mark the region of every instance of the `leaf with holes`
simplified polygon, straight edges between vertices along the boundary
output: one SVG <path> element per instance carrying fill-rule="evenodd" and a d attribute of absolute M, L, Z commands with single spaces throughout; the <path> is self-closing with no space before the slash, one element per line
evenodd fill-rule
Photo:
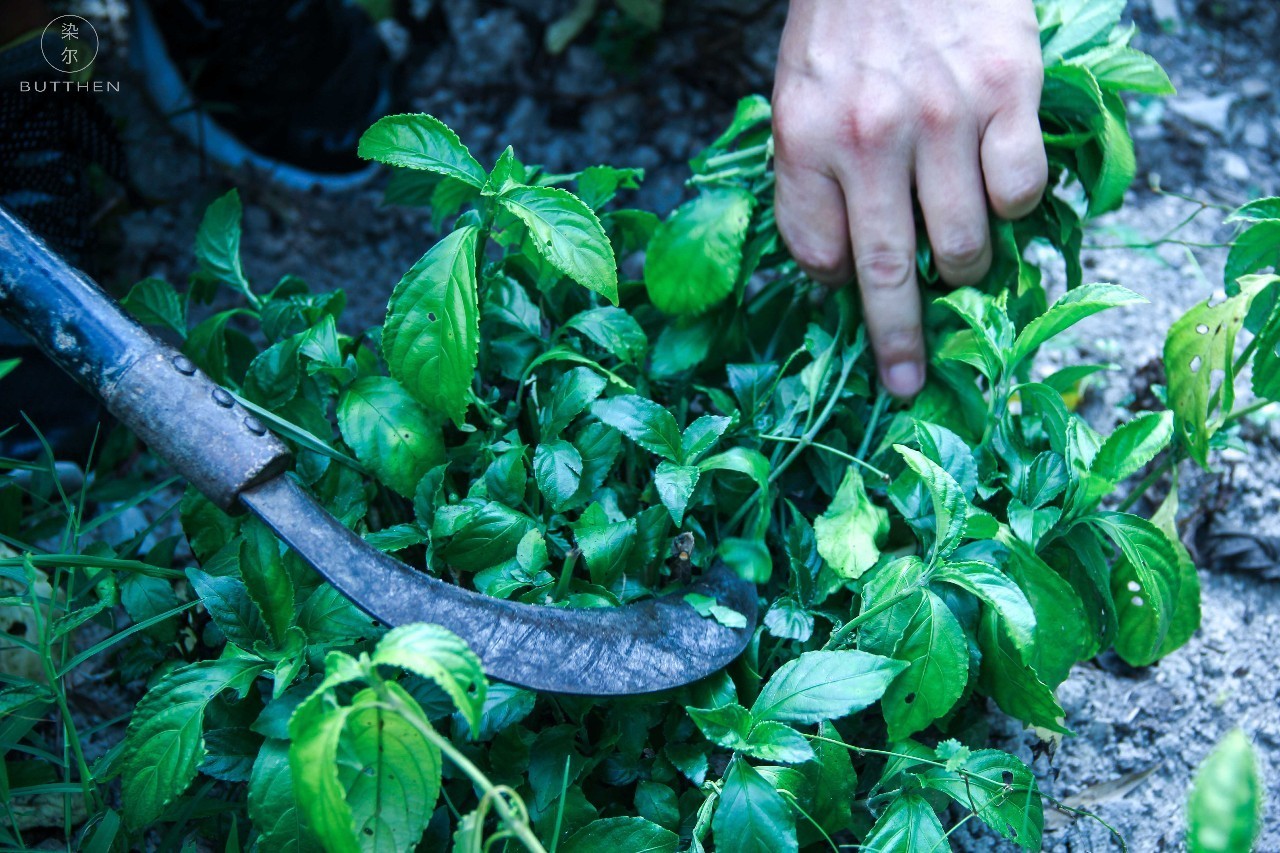
<path fill-rule="evenodd" d="M 390 373 L 411 395 L 429 409 L 462 424 L 478 358 L 479 338 L 476 267 L 478 228 L 470 226 L 457 229 L 434 246 L 405 274 L 392 292 L 382 332 L 382 349 Z"/>
<path fill-rule="evenodd" d="M 386 377 L 368 376 L 356 381 L 340 397 L 337 409 L 338 422 L 343 438 L 359 459 L 387 486 L 404 497 L 411 498 L 418 483 L 429 470 L 445 462 L 445 450 L 439 422 L 434 418 L 394 380 Z"/>
<path fill-rule="evenodd" d="M 1040 850 L 1043 828 L 1043 808 L 1037 783 L 1029 768 L 1014 756 L 995 749 L 984 749 L 972 753 L 959 770 L 954 771 L 934 766 L 917 775 L 923 788 L 943 792 L 963 809 L 973 810 L 982 821 L 1008 839 L 1029 850 Z"/>
<path fill-rule="evenodd" d="M 932 592 L 925 589 L 915 614 L 893 653 L 894 658 L 907 664 L 907 668 L 896 676 L 883 695 L 882 704 L 890 741 L 902 740 L 922 730 L 949 712 L 961 696 L 968 681 L 969 648 L 964 632 L 945 602 Z"/>
<path fill-rule="evenodd" d="M 1195 306 L 1174 323 L 1167 336 L 1164 347 L 1164 363 L 1168 378 L 1168 392 L 1176 433 L 1193 458 L 1203 467 L 1208 467 L 1209 440 L 1221 425 L 1221 414 L 1230 413 L 1234 400 L 1234 386 L 1231 381 L 1236 337 L 1243 325 L 1254 296 L 1275 280 L 1275 276 L 1247 276 L 1240 279 L 1240 293 L 1218 302 L 1208 300 Z"/>

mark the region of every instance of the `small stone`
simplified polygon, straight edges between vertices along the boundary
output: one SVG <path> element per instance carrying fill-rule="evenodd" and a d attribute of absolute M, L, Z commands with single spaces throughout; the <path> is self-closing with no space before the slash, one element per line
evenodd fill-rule
<path fill-rule="evenodd" d="M 1242 137 L 1243 141 L 1249 146 L 1255 148 L 1266 148 L 1269 140 L 1269 134 L 1265 125 L 1257 122 L 1254 122 L 1247 125 L 1244 130 Z"/>
<path fill-rule="evenodd" d="M 1266 81 L 1259 78 L 1247 78 L 1239 84 L 1239 92 L 1244 98 L 1251 99 L 1258 99 L 1266 97 L 1272 92 L 1272 86 Z"/>
<path fill-rule="evenodd" d="M 1233 180 L 1243 182 L 1249 180 L 1251 173 L 1248 165 L 1244 158 L 1233 152 L 1223 152 L 1221 159 L 1221 168 L 1224 175 Z"/>
<path fill-rule="evenodd" d="M 1193 124 L 1223 135 L 1227 133 L 1230 110 L 1238 97 L 1233 92 L 1211 97 L 1191 95 L 1171 100 L 1168 105 L 1170 110 Z"/>

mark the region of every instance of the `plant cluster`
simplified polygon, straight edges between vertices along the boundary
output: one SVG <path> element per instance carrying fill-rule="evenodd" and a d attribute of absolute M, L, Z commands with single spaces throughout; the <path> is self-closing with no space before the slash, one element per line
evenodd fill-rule
<path fill-rule="evenodd" d="M 0 575 L 28 622 L 12 639 L 32 671 L 5 670 L 0 719 L 7 817 L 5 844 L 23 845 L 23 798 L 57 795 L 65 831 L 88 849 L 121 849 L 144 838 L 167 849 L 195 836 L 288 849 L 785 851 L 861 845 L 881 851 L 949 849 L 948 835 L 973 817 L 1021 848 L 1040 849 L 1045 796 L 1016 756 L 984 746 L 987 701 L 1046 735 L 1071 733 L 1055 692 L 1074 664 L 1112 647 L 1133 666 L 1150 664 L 1187 641 L 1200 622 L 1197 573 L 1176 532 L 1176 486 L 1150 519 L 1124 511 L 1187 458 L 1204 466 L 1248 407 L 1235 408 L 1235 381 L 1250 368 L 1259 401 L 1277 398 L 1280 278 L 1253 274 L 1278 261 L 1280 202 L 1264 199 L 1237 212 L 1248 226 L 1233 250 L 1225 301 L 1197 306 L 1170 330 L 1165 356 L 1168 411 L 1146 412 L 1102 435 L 1072 409 L 1081 385 L 1103 366 L 1076 363 L 1045 376 L 1034 369 L 1039 348 L 1091 314 L 1142 300 L 1121 286 L 1082 283 L 1083 217 L 1118 207 L 1135 171 L 1121 92 L 1171 93 L 1159 65 L 1130 47 L 1114 1 L 1050 0 L 1038 3 L 1046 68 L 1042 116 L 1054 189 L 1026 220 L 992 223 L 997 259 L 978 288 L 940 289 L 923 233 L 917 266 L 927 291 L 930 381 L 915 401 L 902 405 L 880 389 L 852 291 L 826 293 L 800 273 L 774 228 L 768 101 L 744 99 L 727 131 L 691 163 L 695 197 L 664 218 L 617 202 L 644 177 L 639 170 L 599 166 L 561 175 L 519 162 L 510 147 L 486 170 L 444 124 L 426 115 L 388 116 L 363 135 L 359 153 L 393 167 L 387 201 L 427 205 L 444 236 L 394 286 L 383 325 L 354 336 L 339 330 L 343 293 L 312 293 L 298 277 L 255 289 L 240 262 L 240 200 L 234 191 L 210 205 L 196 239 L 197 269 L 184 293 L 157 279 L 135 284 L 124 305 L 180 342 L 184 351 L 294 447 L 297 480 L 367 542 L 437 576 L 496 597 L 558 607 L 608 607 L 671 590 L 719 561 L 758 585 L 764 619 L 746 652 L 729 670 L 669 694 L 606 701 L 535 693 L 487 679 L 466 644 L 436 626 L 375 626 L 255 521 L 229 517 L 190 489 L 177 507 L 196 568 L 176 569 L 177 537 L 104 544 L 83 512 L 85 500 L 134 506 L 167 488 L 99 474 L 77 494 L 34 465 L 25 488 L 0 487 Z M 148 679 L 122 741 L 96 753 L 68 704 L 80 673 L 110 652 L 122 681 Z M 1048 245 L 1064 260 L 1068 290 L 1051 304 L 1027 248 Z M 153 474 L 119 432 L 108 439 L 95 469 Z M 229 287 L 239 302 L 192 325 L 188 312 Z M 702 619 L 742 620 L 712 599 L 690 596 Z M 1144 469 L 1148 475 L 1117 508 L 1112 496 Z"/>

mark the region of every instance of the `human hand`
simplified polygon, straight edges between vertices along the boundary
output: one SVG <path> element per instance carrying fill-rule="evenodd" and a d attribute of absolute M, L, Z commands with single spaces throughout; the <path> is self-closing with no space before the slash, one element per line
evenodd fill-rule
<path fill-rule="evenodd" d="M 1031 0 L 792 0 L 782 39 L 773 96 L 777 224 L 794 257 L 813 279 L 832 286 L 846 283 L 856 272 L 870 336 L 883 384 L 893 395 L 906 398 L 920 391 L 924 380 L 924 347 L 915 270 L 915 231 L 911 191 L 913 180 L 938 270 L 945 281 L 957 287 L 978 282 L 992 263 L 987 204 L 1001 217 L 1015 219 L 1034 210 L 1047 181 L 1047 163 L 1037 115 L 1043 75 L 1038 28 Z"/>

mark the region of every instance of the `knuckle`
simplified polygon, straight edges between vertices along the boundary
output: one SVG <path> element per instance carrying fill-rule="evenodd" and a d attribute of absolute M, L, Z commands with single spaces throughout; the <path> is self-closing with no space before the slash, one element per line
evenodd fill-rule
<path fill-rule="evenodd" d="M 792 155 L 799 153 L 822 133 L 822 129 L 815 120 L 822 113 L 810 108 L 804 98 L 794 96 L 775 99 L 773 119 L 774 143 L 779 156 Z"/>
<path fill-rule="evenodd" d="M 911 356 L 919 351 L 923 343 L 922 329 L 918 326 L 899 328 L 887 330 L 876 336 L 876 350 L 882 357 L 893 359 L 904 356 Z"/>
<path fill-rule="evenodd" d="M 878 149 L 890 144 L 900 135 L 904 125 L 904 111 L 896 99 L 880 98 L 859 103 L 845 113 L 842 122 L 843 137 L 856 148 L 865 149 Z"/>
<path fill-rule="evenodd" d="M 947 231 L 935 241 L 934 249 L 937 256 L 944 264 L 964 268 L 972 267 L 984 259 L 986 251 L 987 242 L 985 233 L 969 230 Z"/>
<path fill-rule="evenodd" d="M 879 291 L 891 291 L 901 289 L 911 282 L 914 260 L 910 253 L 888 248 L 876 248 L 862 253 L 856 260 L 857 273 L 859 281 L 864 288 Z"/>
<path fill-rule="evenodd" d="M 792 254 L 800 265 L 812 278 L 825 283 L 836 283 L 849 276 L 849 267 L 847 255 L 840 247 L 824 244 L 798 242 L 792 249 Z"/>
<path fill-rule="evenodd" d="M 1047 181 L 1047 167 L 1038 166 L 1025 168 L 1007 177 L 993 199 L 1000 212 L 1027 212 L 1038 204 L 1044 192 Z"/>
<path fill-rule="evenodd" d="M 1017 56 L 992 56 L 981 65 L 981 81 L 987 91 L 1001 96 L 1038 90 L 1043 80 L 1043 66 L 1038 57 L 1032 58 Z"/>
<path fill-rule="evenodd" d="M 930 96 L 922 99 L 919 105 L 919 120 L 922 126 L 928 131 L 948 131 L 960 124 L 963 116 L 963 112 L 960 100 L 955 98 Z"/>

